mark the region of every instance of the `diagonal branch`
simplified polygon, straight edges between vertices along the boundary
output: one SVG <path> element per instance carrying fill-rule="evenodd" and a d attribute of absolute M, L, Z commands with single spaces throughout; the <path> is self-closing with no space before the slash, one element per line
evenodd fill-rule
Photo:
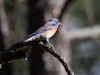
<path fill-rule="evenodd" d="M 56 52 L 52 46 L 49 47 L 45 44 L 43 43 L 46 41 L 42 41 L 34 40 L 35 41 L 23 42 L 23 41 L 13 44 L 12 46 L 5 50 L 4 49 L 2 53 L 1 51 L 0 58 L 0 64 L 3 64 L 12 60 L 19 59 L 26 59 L 28 55 L 27 52 L 29 52 L 31 47 L 33 46 L 37 46 L 41 48 L 41 49 L 46 51 L 53 55 L 55 57 L 61 62 L 64 67 L 66 72 L 67 72 L 68 75 L 75 75 L 73 73 L 68 66 L 64 59 L 65 58 L 60 57 L 62 56 L 60 55 Z"/>
<path fill-rule="evenodd" d="M 0 64 L 3 64 L 8 62 L 12 60 L 18 59 L 22 59 L 27 58 L 27 54 L 28 56 L 27 52 L 29 52 L 31 47 L 37 45 L 38 45 L 39 41 L 33 41 L 25 43 L 26 42 L 21 41 L 21 42 L 16 43 L 12 45 L 12 46 L 7 49 L 2 51 L 1 53 L 0 51 Z"/>
<path fill-rule="evenodd" d="M 66 72 L 67 72 L 68 75 L 74 75 L 74 74 L 68 66 L 67 62 L 63 59 L 65 58 L 62 58 L 60 54 L 59 54 L 54 50 L 53 46 L 49 47 L 48 47 L 44 44 L 41 42 L 40 41 L 40 45 L 44 47 L 43 50 L 47 51 L 48 52 L 55 57 L 61 62 L 64 67 Z"/>

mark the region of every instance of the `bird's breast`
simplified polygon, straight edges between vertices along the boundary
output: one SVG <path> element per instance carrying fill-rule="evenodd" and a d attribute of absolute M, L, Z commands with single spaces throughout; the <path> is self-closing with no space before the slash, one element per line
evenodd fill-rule
<path fill-rule="evenodd" d="M 45 37 L 48 38 L 52 37 L 56 32 L 58 28 L 59 27 L 56 27 L 51 30 L 45 31 L 44 34 Z"/>

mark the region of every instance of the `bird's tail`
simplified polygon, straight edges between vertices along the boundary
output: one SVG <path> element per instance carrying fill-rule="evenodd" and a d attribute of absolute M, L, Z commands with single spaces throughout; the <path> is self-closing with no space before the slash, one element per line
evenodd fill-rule
<path fill-rule="evenodd" d="M 33 35 L 24 41 L 25 42 L 27 42 L 35 40 L 40 38 L 41 34 L 37 34 Z"/>

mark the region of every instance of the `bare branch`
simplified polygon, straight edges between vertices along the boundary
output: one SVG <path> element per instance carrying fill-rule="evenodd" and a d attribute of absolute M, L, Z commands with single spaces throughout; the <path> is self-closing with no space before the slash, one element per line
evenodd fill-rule
<path fill-rule="evenodd" d="M 52 46 L 50 47 L 48 47 L 45 43 L 44 45 L 43 41 L 39 42 L 41 41 L 33 40 L 35 41 L 23 42 L 24 41 L 16 43 L 7 49 L 2 52 L 1 51 L 0 58 L 0 64 L 3 64 L 12 60 L 19 59 L 23 59 L 27 58 L 28 54 L 26 53 L 29 52 L 31 47 L 33 46 L 37 46 L 44 50 L 48 52 L 58 59 L 62 64 L 64 66 L 65 70 L 68 74 L 69 75 L 74 75 L 68 66 L 64 59 L 65 58 L 63 58 L 56 52 Z"/>
<path fill-rule="evenodd" d="M 77 29 L 72 31 L 67 31 L 67 35 L 65 35 L 65 37 L 71 40 L 76 39 L 82 39 L 91 37 L 92 38 L 96 38 L 100 36 L 100 25 L 95 25 L 95 26 L 81 29 Z"/>
<path fill-rule="evenodd" d="M 29 52 L 30 48 L 33 46 L 38 45 L 39 41 L 35 41 L 24 43 L 26 42 L 21 41 L 21 42 L 16 43 L 12 45 L 12 46 L 7 49 L 2 51 L 0 54 L 0 64 L 3 64 L 12 60 L 18 59 L 22 59 L 27 57 L 27 52 Z"/>
<path fill-rule="evenodd" d="M 69 65 L 65 62 L 64 58 L 62 58 L 60 54 L 59 54 L 54 50 L 53 46 L 49 47 L 48 47 L 44 44 L 41 42 L 40 41 L 40 45 L 44 47 L 43 49 L 51 54 L 55 57 L 61 62 L 64 67 L 66 72 L 67 72 L 68 75 L 74 75 L 74 74 L 68 66 Z"/>
<path fill-rule="evenodd" d="M 4 0 L 0 0 L 0 14 L 1 26 L 1 31 L 3 35 L 4 39 L 4 43 L 6 48 L 10 46 L 9 45 L 11 44 L 11 41 L 10 36 L 8 23 L 6 14 L 4 8 Z"/>

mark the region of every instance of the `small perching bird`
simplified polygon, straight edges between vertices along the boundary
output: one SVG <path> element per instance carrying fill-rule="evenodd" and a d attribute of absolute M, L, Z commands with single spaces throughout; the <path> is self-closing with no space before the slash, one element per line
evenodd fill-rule
<path fill-rule="evenodd" d="M 24 41 L 25 42 L 27 42 L 35 40 L 46 40 L 49 44 L 49 38 L 50 38 L 55 34 L 57 30 L 59 25 L 61 25 L 60 21 L 56 18 L 51 18 L 45 25 L 41 27 L 35 32 L 30 35 L 29 38 Z"/>

